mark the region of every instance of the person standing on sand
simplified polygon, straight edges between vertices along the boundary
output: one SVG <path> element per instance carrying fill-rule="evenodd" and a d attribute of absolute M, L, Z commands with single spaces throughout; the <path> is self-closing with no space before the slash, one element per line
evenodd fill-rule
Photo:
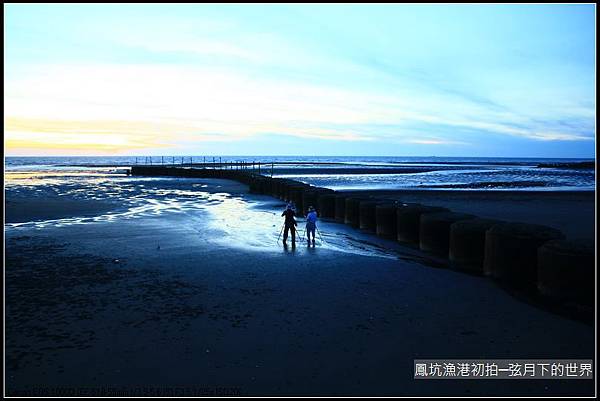
<path fill-rule="evenodd" d="M 291 230 L 292 242 L 292 246 L 295 246 L 295 234 L 297 223 L 295 219 L 295 213 L 293 209 L 291 204 L 288 204 L 286 209 L 281 216 L 286 218 L 284 224 L 285 226 L 283 238 L 283 243 L 285 247 L 287 244 L 288 230 Z"/>
<path fill-rule="evenodd" d="M 310 238 L 312 232 L 312 240 L 313 246 L 315 243 L 315 234 L 317 217 L 317 213 L 313 207 L 309 205 L 308 212 L 308 213 L 306 217 L 306 227 L 307 239 L 310 244 Z"/>

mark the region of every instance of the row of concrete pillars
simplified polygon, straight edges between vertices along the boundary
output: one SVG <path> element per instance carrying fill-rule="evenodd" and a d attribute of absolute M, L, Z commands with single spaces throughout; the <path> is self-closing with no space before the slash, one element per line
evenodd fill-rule
<path fill-rule="evenodd" d="M 406 202 L 382 197 L 360 196 L 309 185 L 295 180 L 269 177 L 245 171 L 225 170 L 197 170 L 193 169 L 145 167 L 132 170 L 132 174 L 184 176 L 233 179 L 248 184 L 251 193 L 267 195 L 295 204 L 297 211 L 305 215 L 309 206 L 315 207 L 321 219 L 343 223 L 447 259 L 449 268 L 487 276 L 505 285 L 538 292 L 542 296 L 565 302 L 575 302 L 588 305 L 594 302 L 594 250 L 592 246 L 566 241 L 563 234 L 558 230 L 545 226 L 485 219 L 469 214 L 453 212 L 445 208 Z"/>

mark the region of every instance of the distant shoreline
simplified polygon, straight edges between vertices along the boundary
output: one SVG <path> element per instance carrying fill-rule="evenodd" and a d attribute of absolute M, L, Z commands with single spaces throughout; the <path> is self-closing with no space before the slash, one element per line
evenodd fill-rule
<path fill-rule="evenodd" d="M 412 161 L 389 161 L 384 164 L 396 164 L 400 165 L 404 164 L 413 165 L 467 166 L 472 165 L 507 166 L 528 166 L 542 168 L 558 168 L 581 169 L 595 169 L 595 161 L 569 162 L 543 163 L 520 162 L 516 161 L 512 162 L 490 161 L 486 162 L 468 161 L 461 162 L 457 161 L 444 161 L 434 162 Z M 329 165 L 333 166 L 354 165 L 362 165 L 357 162 L 329 162 L 277 161 L 270 162 L 258 161 L 255 164 L 268 165 L 311 165 L 322 166 Z M 210 162 L 202 163 L 179 163 L 175 162 L 170 163 L 166 162 L 161 164 L 178 166 L 182 164 L 192 167 L 209 167 L 217 165 L 226 165 L 230 163 L 226 161 L 211 163 Z M 60 167 L 120 167 L 127 166 L 130 164 L 72 164 L 56 165 Z M 373 166 L 371 169 L 378 168 Z"/>

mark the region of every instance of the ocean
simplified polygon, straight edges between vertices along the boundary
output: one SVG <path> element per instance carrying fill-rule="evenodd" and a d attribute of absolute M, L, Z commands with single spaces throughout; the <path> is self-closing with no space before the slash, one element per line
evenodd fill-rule
<path fill-rule="evenodd" d="M 105 178 L 126 176 L 128 166 L 136 164 L 172 164 L 189 168 L 190 164 L 206 163 L 207 169 L 213 163 L 261 163 L 261 173 L 278 177 L 285 177 L 336 190 L 391 189 L 496 190 L 557 191 L 595 191 L 594 159 L 519 158 L 431 157 L 387 157 L 265 156 L 164 156 L 142 157 L 128 156 L 104 157 L 5 157 L 5 187 L 48 182 L 82 180 L 101 177 Z M 228 169 L 236 166 L 227 164 Z M 256 164 L 253 170 L 258 171 Z"/>

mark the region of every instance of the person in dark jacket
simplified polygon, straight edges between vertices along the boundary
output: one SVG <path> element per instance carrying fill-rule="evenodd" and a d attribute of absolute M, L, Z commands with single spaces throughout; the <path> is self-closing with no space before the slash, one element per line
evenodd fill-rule
<path fill-rule="evenodd" d="M 283 244 L 287 245 L 286 240 L 287 242 L 288 232 L 291 229 L 292 245 L 295 246 L 295 234 L 297 223 L 295 219 L 295 213 L 293 209 L 291 204 L 288 204 L 286 209 L 280 216 L 285 217 L 284 227 Z"/>

